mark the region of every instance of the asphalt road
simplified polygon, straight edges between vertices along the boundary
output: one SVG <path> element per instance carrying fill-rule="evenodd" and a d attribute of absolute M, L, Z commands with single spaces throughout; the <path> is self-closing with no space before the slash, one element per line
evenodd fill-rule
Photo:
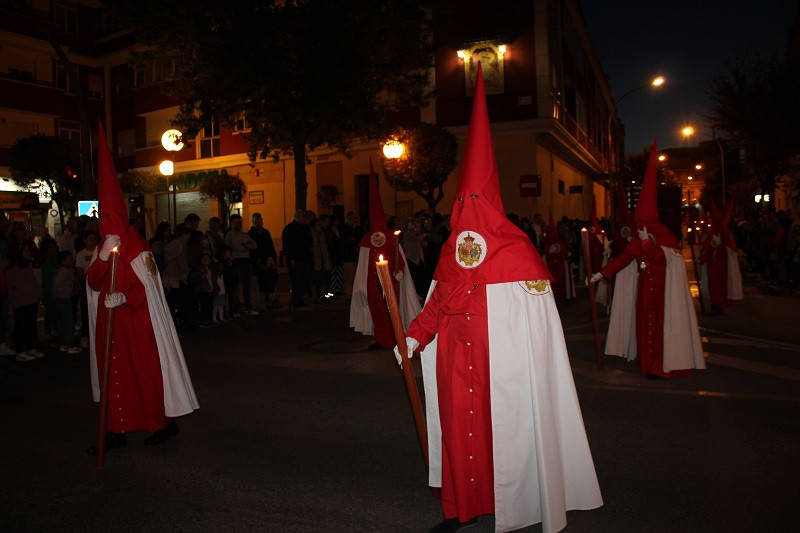
<path fill-rule="evenodd" d="M 340 298 L 304 311 L 280 310 L 182 334 L 182 342 L 201 408 L 180 420 L 181 434 L 161 447 L 145 447 L 143 433 L 130 435 L 128 447 L 108 452 L 105 469 L 98 471 L 83 449 L 93 441 L 98 409 L 90 400 L 87 353 L 69 357 L 51 348 L 42 360 L 17 364 L 12 357 L 0 357 L 0 448 L 4 452 L 0 470 L 0 531 L 151 531 L 422 532 L 441 520 L 439 505 L 430 493 L 401 375 L 389 350 L 367 351 L 371 339 L 349 330 L 347 304 Z M 800 520 L 800 355 L 799 298 L 780 288 L 747 283 L 744 301 L 736 303 L 724 316 L 699 316 L 709 368 L 686 379 L 648 381 L 638 374 L 634 363 L 605 356 L 603 372 L 595 366 L 586 290 L 582 289 L 579 300 L 560 308 L 582 411 L 605 503 L 599 510 L 569 513 L 566 532 L 709 532 L 796 531 Z M 471 531 L 492 531 L 493 521 L 486 516 Z"/>

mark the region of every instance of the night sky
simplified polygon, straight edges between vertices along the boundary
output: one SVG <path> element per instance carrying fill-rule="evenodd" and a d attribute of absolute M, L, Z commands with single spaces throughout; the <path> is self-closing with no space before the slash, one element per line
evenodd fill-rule
<path fill-rule="evenodd" d="M 661 148 L 686 146 L 680 130 L 684 123 L 691 123 L 697 131 L 691 145 L 712 137 L 706 116 L 710 107 L 706 92 L 708 78 L 715 72 L 725 71 L 725 62 L 740 55 L 768 57 L 774 54 L 785 56 L 790 28 L 798 15 L 798 0 L 721 0 L 707 1 L 671 0 L 655 3 L 627 0 L 580 0 L 590 38 L 608 78 L 615 100 L 659 74 L 666 78 L 666 83 L 658 89 L 649 87 L 626 96 L 617 106 L 618 113 L 626 129 L 625 144 L 628 153 L 648 148 L 655 135 Z"/>

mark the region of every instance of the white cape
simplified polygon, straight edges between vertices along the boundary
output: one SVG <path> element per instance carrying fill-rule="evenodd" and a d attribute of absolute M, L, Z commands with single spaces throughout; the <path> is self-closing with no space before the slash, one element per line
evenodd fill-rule
<path fill-rule="evenodd" d="M 661 246 L 667 261 L 665 291 L 663 366 L 664 372 L 691 368 L 704 369 L 705 365 L 696 313 L 689 286 L 684 258 L 680 250 Z"/>
<path fill-rule="evenodd" d="M 614 287 L 608 331 L 604 354 L 620 356 L 632 361 L 636 358 L 636 301 L 638 277 L 636 262 L 632 261 L 615 276 Z M 597 285 L 605 285 L 604 282 Z"/>
<path fill-rule="evenodd" d="M 727 258 L 727 297 L 731 300 L 743 300 L 743 293 L 742 280 L 738 256 L 736 251 L 726 246 Z M 704 263 L 700 265 L 701 285 L 701 294 L 703 298 L 710 299 L 710 294 L 708 288 L 708 272 L 707 265 Z"/>
<path fill-rule="evenodd" d="M 354 281 L 350 307 L 350 326 L 364 335 L 374 335 L 373 323 L 369 308 L 367 289 L 367 277 L 370 269 L 376 269 L 375 264 L 369 261 L 369 248 L 361 247 Z M 421 311 L 420 301 L 415 289 L 412 277 L 405 268 L 404 275 L 399 284 L 400 288 L 397 298 L 404 330 L 407 330 L 411 323 Z M 404 261 L 406 261 L 405 255 L 401 246 L 399 252 Z"/>
<path fill-rule="evenodd" d="M 490 383 L 493 443 L 495 512 L 496 532 L 510 531 L 541 522 L 545 533 L 558 531 L 566 527 L 566 510 L 593 509 L 603 504 L 576 393 L 561 324 L 553 296 L 548 286 L 544 294 L 530 294 L 517 282 L 486 285 L 490 358 Z M 429 442 L 430 486 L 441 487 L 442 456 L 436 377 L 437 340 L 435 338 L 422 353 L 422 361 Z"/>
<path fill-rule="evenodd" d="M 146 266 L 148 260 L 154 265 L 154 260 L 150 251 L 144 251 L 132 261 L 131 267 L 144 286 L 151 320 L 158 348 L 164 392 L 165 416 L 170 417 L 177 417 L 190 413 L 199 407 L 180 344 L 164 295 L 160 276 L 157 270 L 151 275 Z M 90 368 L 93 397 L 94 401 L 99 401 L 100 393 L 95 342 L 96 320 L 98 306 L 99 292 L 91 290 L 87 284 L 88 315 L 89 313 Z M 92 262 L 97 258 L 96 251 Z"/>

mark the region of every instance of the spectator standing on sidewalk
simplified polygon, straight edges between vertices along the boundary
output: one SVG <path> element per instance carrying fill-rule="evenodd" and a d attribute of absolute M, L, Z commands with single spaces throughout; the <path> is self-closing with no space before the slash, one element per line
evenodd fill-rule
<path fill-rule="evenodd" d="M 286 225 L 282 232 L 282 240 L 283 250 L 287 259 L 291 283 L 291 291 L 292 307 L 300 308 L 309 306 L 305 301 L 305 293 L 310 283 L 313 258 L 312 248 L 313 244 L 311 230 L 306 221 L 306 211 L 298 208 L 295 213 L 293 221 Z"/>
<path fill-rule="evenodd" d="M 171 239 L 172 237 L 172 230 L 171 223 L 165 220 L 160 222 L 157 226 L 153 237 L 148 241 L 151 248 L 156 265 L 160 273 L 163 275 L 165 266 L 164 259 L 164 248 Z"/>
<path fill-rule="evenodd" d="M 224 236 L 222 230 L 222 223 L 219 217 L 212 217 L 208 223 L 208 229 L 203 236 L 203 249 L 204 253 L 208 253 L 215 261 L 219 260 L 221 256 L 223 247 L 225 246 Z"/>
<path fill-rule="evenodd" d="M 7 280 L 9 295 L 9 305 L 13 311 L 14 319 L 13 334 L 17 361 L 28 361 L 39 358 L 45 355 L 34 347 L 37 340 L 37 315 L 39 302 L 43 292 L 41 284 L 36 278 L 32 267 L 33 260 L 32 243 L 24 242 L 18 256 L 12 263 L 7 272 Z"/>
<path fill-rule="evenodd" d="M 10 263 L 8 244 L 5 236 L 9 226 L 9 221 L 4 211 L 0 211 L 0 355 L 15 355 L 15 350 L 8 346 L 7 340 L 8 318 L 8 311 L 9 307 L 6 273 Z"/>
<path fill-rule="evenodd" d="M 263 312 L 268 308 L 273 309 L 275 302 L 275 291 L 277 280 L 273 280 L 272 274 L 275 269 L 275 265 L 277 261 L 277 254 L 271 234 L 263 225 L 263 216 L 257 212 L 251 215 L 252 225 L 247 234 L 256 243 L 256 247 L 250 251 L 252 269 L 257 281 L 259 297 L 257 309 Z M 267 263 L 268 258 L 272 259 L 270 268 Z"/>
<path fill-rule="evenodd" d="M 85 348 L 89 346 L 89 316 L 86 286 L 86 273 L 92 261 L 99 239 L 99 234 L 92 232 L 85 232 L 84 236 L 81 240 L 84 246 L 76 255 L 75 265 L 77 274 L 78 294 L 72 300 L 78 300 L 80 304 L 81 330 L 81 347 Z M 76 307 L 73 302 L 73 309 Z"/>
<path fill-rule="evenodd" d="M 77 293 L 75 259 L 72 253 L 68 251 L 58 251 L 57 256 L 58 267 L 53 276 L 51 292 L 51 304 L 57 318 L 60 352 L 72 355 L 83 351 L 75 343 L 75 334 L 74 323 L 71 306 L 72 297 Z"/>
<path fill-rule="evenodd" d="M 187 325 L 188 313 L 186 308 L 188 299 L 186 294 L 189 290 L 188 281 L 189 272 L 187 246 L 192 230 L 184 226 L 179 226 L 176 232 L 176 236 L 164 247 L 164 271 L 162 278 L 166 301 L 170 309 L 175 327 L 179 328 Z"/>
<path fill-rule="evenodd" d="M 236 268 L 238 284 L 241 288 L 244 307 L 242 314 L 249 315 L 258 315 L 257 311 L 253 310 L 251 304 L 251 279 L 252 275 L 251 256 L 251 251 L 257 249 L 257 243 L 246 233 L 242 232 L 243 221 L 241 215 L 235 214 L 230 217 L 231 227 L 225 238 L 225 242 L 232 250 L 233 263 Z M 238 292 L 229 295 L 229 300 L 234 307 L 231 311 L 234 317 L 238 316 L 240 311 L 239 307 Z"/>
<path fill-rule="evenodd" d="M 332 267 L 333 265 L 331 256 L 330 241 L 326 227 L 326 215 L 322 215 L 314 220 L 312 231 L 313 259 L 312 282 L 312 290 L 315 303 L 326 301 L 324 297 L 328 292 Z"/>

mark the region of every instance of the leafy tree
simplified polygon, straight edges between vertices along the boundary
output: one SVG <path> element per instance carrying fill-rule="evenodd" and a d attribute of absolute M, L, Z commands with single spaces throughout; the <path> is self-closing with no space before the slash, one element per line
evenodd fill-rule
<path fill-rule="evenodd" d="M 413 192 L 425 199 L 429 211 L 435 212 L 438 204 L 444 197 L 443 186 L 455 166 L 457 147 L 456 136 L 444 127 L 428 123 L 422 122 L 415 125 L 399 129 L 393 137 L 405 146 L 403 155 L 396 159 L 388 159 L 384 162 L 385 178 L 395 189 L 406 192 Z"/>
<path fill-rule="evenodd" d="M 744 149 L 746 173 L 758 180 L 763 192 L 774 196 L 776 178 L 797 168 L 797 157 L 800 152 L 800 129 L 796 126 L 800 120 L 800 71 L 789 62 L 775 57 L 767 59 L 756 57 L 748 59 L 740 57 L 728 62 L 725 70 L 713 75 L 709 81 L 707 91 L 713 102 L 710 117 L 716 127 L 725 132 L 735 144 Z"/>
<path fill-rule="evenodd" d="M 7 159 L 12 179 L 20 186 L 29 190 L 34 190 L 38 187 L 44 187 L 58 206 L 60 221 L 63 228 L 65 223 L 63 211 L 72 200 L 80 189 L 81 183 L 79 179 L 81 154 L 79 148 L 74 142 L 60 137 L 39 134 L 17 140 L 10 148 Z"/>
<path fill-rule="evenodd" d="M 230 206 L 235 203 L 242 201 L 246 188 L 245 183 L 237 176 L 231 175 L 224 171 L 217 173 L 211 173 L 198 187 L 198 191 L 202 199 L 207 200 L 213 198 L 219 202 L 223 225 L 227 225 L 227 220 L 230 213 Z"/>
<path fill-rule="evenodd" d="M 146 193 L 152 193 L 158 191 L 158 177 L 151 171 L 131 170 L 121 174 L 119 177 L 120 186 L 123 193 L 142 195 Z"/>
<path fill-rule="evenodd" d="M 429 97 L 428 81 L 434 53 L 421 0 L 396 0 L 392 2 L 373 2 L 366 0 L 245 0 L 224 3 L 214 0 L 151 2 L 135 0 L 104 0 L 133 27 L 147 52 L 138 55 L 138 62 L 171 60 L 176 68 L 164 90 L 181 103 L 176 123 L 190 139 L 213 120 L 229 125 L 244 118 L 250 131 L 245 137 L 250 143 L 250 160 L 292 155 L 295 163 L 296 208 L 306 208 L 308 184 L 306 178 L 307 151 L 326 144 L 345 153 L 350 145 L 361 138 L 379 138 L 386 130 L 386 113 L 425 103 Z"/>

